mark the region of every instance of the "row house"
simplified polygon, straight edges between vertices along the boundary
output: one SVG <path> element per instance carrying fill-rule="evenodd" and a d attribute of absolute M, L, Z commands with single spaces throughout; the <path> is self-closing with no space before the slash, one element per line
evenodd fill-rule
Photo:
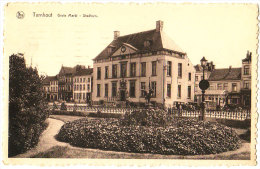
<path fill-rule="evenodd" d="M 199 64 L 198 64 L 194 66 L 195 70 L 195 87 L 194 85 L 195 89 L 194 90 L 196 96 L 200 91 L 199 84 L 199 83 L 202 79 L 203 81 L 203 67 Z M 204 70 L 204 78 L 206 81 L 209 77 L 211 73 L 215 68 L 215 66 L 212 61 L 210 62 L 208 62 L 205 67 Z"/>
<path fill-rule="evenodd" d="M 93 95 L 92 95 L 94 103 L 107 102 L 119 102 L 119 103 L 127 101 L 137 103 L 146 103 L 145 94 L 150 89 L 153 91 L 151 101 L 153 103 L 162 104 L 168 107 L 178 103 L 182 103 L 193 102 L 194 96 L 194 78 L 195 70 L 186 53 L 181 50 L 163 31 L 163 21 L 156 21 L 156 29 L 123 36 L 121 36 L 119 31 L 114 31 L 114 40 L 94 59 L 93 70 Z"/>
<path fill-rule="evenodd" d="M 73 74 L 76 73 L 76 67 L 70 68 L 72 67 L 66 67 L 62 65 L 62 66 L 58 75 L 57 74 L 59 82 L 58 88 L 59 92 L 58 96 L 58 100 L 68 101 L 72 101 L 73 99 Z"/>
<path fill-rule="evenodd" d="M 250 107 L 251 103 L 251 57 L 252 53 L 248 52 L 246 58 L 242 60 L 242 68 L 233 68 L 230 66 L 229 68 L 219 69 L 214 69 L 211 71 L 209 76 L 207 76 L 209 81 L 210 85 L 209 89 L 206 90 L 205 95 L 205 100 L 209 102 L 213 102 L 217 105 L 223 106 L 227 104 L 236 104 L 238 105 Z M 195 94 L 195 99 L 199 104 L 201 101 L 201 91 L 199 88 Z M 195 81 L 195 85 L 196 87 L 196 83 Z"/>
<path fill-rule="evenodd" d="M 241 79 L 241 101 L 242 105 L 249 106 L 251 105 L 251 66 L 252 52 L 250 52 L 248 51 L 245 59 L 242 60 L 242 64 Z"/>
<path fill-rule="evenodd" d="M 81 69 L 77 71 L 74 75 L 73 80 L 73 98 L 74 102 L 81 103 L 89 103 L 91 102 L 92 86 L 92 78 L 93 68 L 89 68 L 87 69 Z"/>
<path fill-rule="evenodd" d="M 54 101 L 58 100 L 58 80 L 57 76 L 47 76 L 43 81 L 43 88 L 44 94 L 48 101 Z"/>

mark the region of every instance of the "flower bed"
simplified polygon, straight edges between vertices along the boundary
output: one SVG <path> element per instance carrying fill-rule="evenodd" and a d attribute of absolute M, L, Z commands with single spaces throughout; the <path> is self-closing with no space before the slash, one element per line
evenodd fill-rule
<path fill-rule="evenodd" d="M 128 117 L 123 119 L 94 119 L 90 120 L 86 118 L 66 123 L 64 124 L 56 138 L 61 141 L 67 142 L 75 146 L 90 148 L 128 152 L 151 153 L 166 154 L 183 155 L 214 154 L 237 149 L 240 144 L 239 136 L 230 128 L 217 123 L 205 122 L 197 122 L 196 120 L 188 119 L 176 119 L 167 125 L 163 122 L 159 121 L 153 125 L 150 123 L 147 125 L 141 121 L 138 121 L 143 124 L 136 125 L 138 122 L 134 125 L 130 125 L 127 121 Z M 158 125 L 163 123 L 163 126 Z"/>

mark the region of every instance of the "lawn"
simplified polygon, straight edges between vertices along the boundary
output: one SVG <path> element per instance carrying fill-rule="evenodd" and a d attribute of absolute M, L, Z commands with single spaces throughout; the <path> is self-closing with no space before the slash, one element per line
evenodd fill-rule
<path fill-rule="evenodd" d="M 218 154 L 206 155 L 189 156 L 173 155 L 148 154 L 146 153 L 127 153 L 123 152 L 105 151 L 96 149 L 92 149 L 80 148 L 69 146 L 64 147 L 60 146 L 56 146 L 52 148 L 45 152 L 39 153 L 30 157 L 31 158 L 85 158 L 114 159 L 205 159 L 224 160 L 222 159 L 229 160 L 250 160 L 250 148 L 250 144 L 248 143 L 244 143 L 242 147 L 240 149 L 233 151 Z"/>
<path fill-rule="evenodd" d="M 50 115 L 50 119 L 51 118 L 55 119 L 60 120 L 66 123 L 67 122 L 69 122 L 84 118 L 86 117 L 80 116 L 76 116 L 62 115 Z"/>

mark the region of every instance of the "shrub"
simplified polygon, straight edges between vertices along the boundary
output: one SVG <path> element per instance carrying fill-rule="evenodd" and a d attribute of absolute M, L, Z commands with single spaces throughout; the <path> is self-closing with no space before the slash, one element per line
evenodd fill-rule
<path fill-rule="evenodd" d="M 185 155 L 208 154 L 213 154 L 237 149 L 240 143 L 239 139 L 235 132 L 226 126 L 217 123 L 203 122 L 198 122 L 194 120 L 184 119 L 178 119 L 179 127 L 171 126 L 163 127 L 149 126 L 141 124 L 142 125 L 131 125 L 123 123 L 118 119 L 82 119 L 71 122 L 68 122 L 63 125 L 56 138 L 61 141 L 67 142 L 75 146 L 108 150 L 121 151 L 128 152 L 149 153 Z"/>
<path fill-rule="evenodd" d="M 139 109 L 141 110 L 136 110 L 130 113 L 128 112 L 127 111 L 123 118 L 119 121 L 122 123 L 120 124 L 129 126 L 130 125 L 147 126 L 151 126 L 164 127 L 167 125 L 169 125 L 170 121 L 169 116 L 166 111 L 159 109 Z"/>
<path fill-rule="evenodd" d="M 61 103 L 61 107 L 60 110 L 67 110 L 67 107 L 65 103 L 63 103 L 65 102 Z"/>
<path fill-rule="evenodd" d="M 26 67 L 24 58 L 22 54 L 15 55 L 11 55 L 9 59 L 9 120 L 8 153 L 8 157 L 13 156 L 24 152 L 36 145 L 38 142 L 39 137 L 41 133 L 46 127 L 45 121 L 48 116 L 47 107 L 44 96 L 42 92 L 42 85 L 43 77 L 39 77 L 38 72 L 36 68 L 29 67 L 29 68 Z"/>

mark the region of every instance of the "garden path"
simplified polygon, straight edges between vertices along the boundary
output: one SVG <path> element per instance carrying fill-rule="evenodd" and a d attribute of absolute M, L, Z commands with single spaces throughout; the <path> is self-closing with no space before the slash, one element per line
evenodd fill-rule
<path fill-rule="evenodd" d="M 70 144 L 66 143 L 60 142 L 55 139 L 55 135 L 57 134 L 64 123 L 62 121 L 50 118 L 49 118 L 45 121 L 48 123 L 48 127 L 47 128 L 41 135 L 38 142 L 37 146 L 30 150 L 22 154 L 15 156 L 17 158 L 23 158 L 30 157 L 41 152 L 44 152 L 55 146 L 66 146 Z"/>
<path fill-rule="evenodd" d="M 115 159 L 119 158 L 128 159 L 227 159 L 243 159 L 247 160 L 250 159 L 250 143 L 243 143 L 241 148 L 235 151 L 226 152 L 218 154 L 189 156 L 170 155 L 150 154 L 130 153 L 122 152 L 106 151 L 95 149 L 74 147 L 67 143 L 60 142 L 55 139 L 55 135 L 57 134 L 64 123 L 63 121 L 51 118 L 47 119 L 48 126 L 46 130 L 42 134 L 39 139 L 38 145 L 34 148 L 30 150 L 25 153 L 15 156 L 17 158 L 31 158 L 29 157 L 44 158 L 48 157 L 55 158 L 105 158 L 109 159 L 113 158 Z"/>

